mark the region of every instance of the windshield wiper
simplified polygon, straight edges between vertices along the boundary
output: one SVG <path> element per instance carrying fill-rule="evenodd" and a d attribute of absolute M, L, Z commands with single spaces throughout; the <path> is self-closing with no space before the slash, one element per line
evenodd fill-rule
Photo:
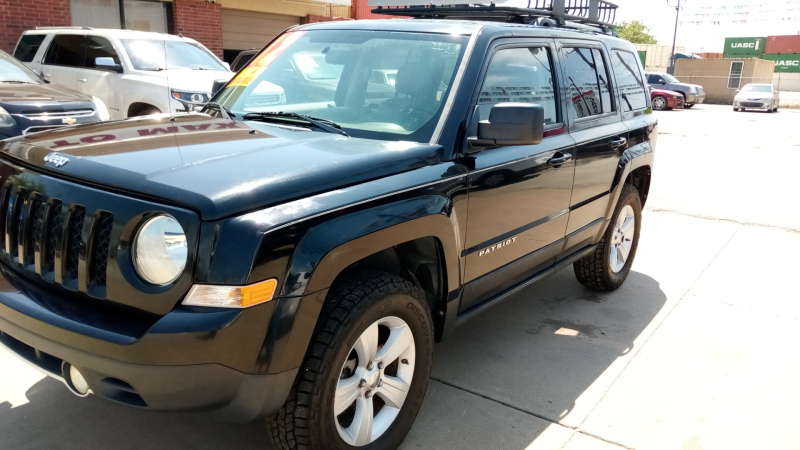
<path fill-rule="evenodd" d="M 297 121 L 305 122 L 317 128 L 329 133 L 338 134 L 345 136 L 349 136 L 346 132 L 341 129 L 340 125 L 328 120 L 290 112 L 252 112 L 244 115 L 243 119 L 246 120 L 250 119 L 273 120 L 289 123 L 294 123 Z"/>
<path fill-rule="evenodd" d="M 207 102 L 204 109 L 215 108 L 219 110 L 224 119 L 230 120 L 234 120 L 236 116 L 233 112 L 216 102 Z"/>

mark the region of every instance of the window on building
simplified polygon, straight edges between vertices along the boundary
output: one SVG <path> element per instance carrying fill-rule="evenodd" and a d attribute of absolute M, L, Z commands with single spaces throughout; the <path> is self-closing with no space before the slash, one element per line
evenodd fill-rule
<path fill-rule="evenodd" d="M 112 45 L 109 41 L 103 38 L 94 36 L 90 40 L 87 47 L 84 62 L 85 67 L 93 68 L 97 67 L 95 63 L 96 59 L 102 57 L 114 59 L 115 64 L 120 65 L 120 59 Z"/>
<path fill-rule="evenodd" d="M 31 62 L 39 49 L 46 35 L 42 34 L 33 34 L 29 35 L 23 35 L 18 43 L 14 53 L 15 58 L 23 62 Z"/>
<path fill-rule="evenodd" d="M 495 53 L 489 65 L 485 79 L 481 88 L 478 100 L 480 119 L 487 120 L 492 106 L 499 103 L 508 102 L 535 103 L 541 105 L 545 111 L 545 124 L 559 123 L 558 110 L 553 79 L 552 60 L 549 49 L 541 47 L 506 48 Z"/>
<path fill-rule="evenodd" d="M 84 48 L 86 41 L 86 36 L 80 35 L 61 34 L 54 37 L 49 47 L 43 62 L 45 64 L 65 66 L 78 67 L 82 66 L 82 57 Z"/>
<path fill-rule="evenodd" d="M 617 86 L 620 92 L 622 98 L 621 107 L 623 111 L 631 111 L 647 108 L 647 96 L 642 73 L 638 64 L 637 57 L 631 53 L 624 51 L 614 50 L 612 53 L 612 65 L 617 81 Z"/>
<path fill-rule="evenodd" d="M 73 25 L 99 28 L 128 29 L 143 31 L 161 32 L 168 33 L 167 12 L 168 5 L 160 1 L 144 0 L 82 0 L 70 0 L 70 9 Z"/>
<path fill-rule="evenodd" d="M 733 61 L 731 64 L 728 83 L 728 89 L 738 89 L 740 86 L 743 70 L 744 61 Z"/>
<path fill-rule="evenodd" d="M 565 63 L 568 87 L 571 97 L 571 101 L 578 118 L 587 117 L 611 112 L 615 110 L 610 93 L 610 79 L 607 72 L 602 54 L 599 50 L 586 48 L 566 48 L 565 53 Z"/>

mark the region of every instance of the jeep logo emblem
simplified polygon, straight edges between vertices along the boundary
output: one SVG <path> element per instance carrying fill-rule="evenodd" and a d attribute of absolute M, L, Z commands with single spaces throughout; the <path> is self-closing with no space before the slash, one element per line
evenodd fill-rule
<path fill-rule="evenodd" d="M 60 167 L 63 166 L 69 162 L 69 159 L 57 153 L 52 153 L 43 158 L 43 162 L 48 162 L 52 164 L 56 167 Z"/>

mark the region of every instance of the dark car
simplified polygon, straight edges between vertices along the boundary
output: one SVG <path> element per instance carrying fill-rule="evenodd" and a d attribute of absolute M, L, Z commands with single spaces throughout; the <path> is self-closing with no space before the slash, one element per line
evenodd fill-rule
<path fill-rule="evenodd" d="M 73 90 L 44 80 L 10 55 L 0 51 L 0 139 L 43 131 L 79 123 L 91 123 L 102 119 L 92 98 Z"/>
<path fill-rule="evenodd" d="M 221 90 L 203 112 L 81 126 L 13 139 L 0 143 L 1 215 L 0 270 L 8 282 L 0 285 L 0 342 L 12 352 L 65 383 L 78 396 L 94 395 L 147 411 L 206 411 L 240 421 L 266 416 L 277 449 L 398 448 L 423 402 L 431 370 L 433 346 L 474 316 L 559 270 L 571 267 L 580 284 L 604 293 L 619 288 L 631 272 L 640 234 L 642 208 L 648 198 L 658 126 L 635 47 L 607 31 L 607 24 L 589 17 L 580 26 L 535 16 L 528 8 L 435 7 L 436 20 L 426 20 L 429 7 L 392 9 L 388 12 L 422 19 L 314 23 L 289 29 Z M 306 84 L 291 84 L 272 69 L 295 60 L 334 88 L 327 98 L 268 107 L 253 99 L 264 82 L 281 86 L 291 100 Z M 392 75 L 393 81 L 372 92 L 374 71 Z"/>
<path fill-rule="evenodd" d="M 657 89 L 672 91 L 681 93 L 684 97 L 684 108 L 690 108 L 705 101 L 705 97 L 703 86 L 687 83 L 683 83 L 673 76 L 666 73 L 647 73 L 647 80 L 650 86 Z"/>

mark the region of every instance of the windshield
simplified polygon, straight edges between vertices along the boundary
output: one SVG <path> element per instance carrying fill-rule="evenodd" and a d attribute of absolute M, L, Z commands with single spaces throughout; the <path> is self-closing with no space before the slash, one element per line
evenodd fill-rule
<path fill-rule="evenodd" d="M 146 70 L 150 71 L 180 69 L 211 70 L 228 71 L 223 65 L 207 51 L 198 45 L 189 42 L 168 40 L 136 39 L 122 39 L 122 43 L 134 68 L 138 70 Z"/>
<path fill-rule="evenodd" d="M 0 82 L 13 82 L 36 83 L 41 83 L 41 79 L 33 72 L 14 58 L 0 51 Z"/>
<path fill-rule="evenodd" d="M 663 79 L 669 83 L 680 83 L 680 81 L 678 79 L 671 75 L 666 73 L 661 75 Z"/>
<path fill-rule="evenodd" d="M 772 92 L 772 86 L 762 85 L 747 85 L 742 88 L 742 91 L 757 92 L 761 92 L 768 93 Z"/>
<path fill-rule="evenodd" d="M 362 31 L 318 30 L 289 32 L 283 35 L 250 62 L 215 98 L 220 104 L 238 115 L 254 112 L 291 112 L 329 120 L 336 123 L 351 136 L 375 139 L 428 142 L 438 121 L 468 37 L 417 33 Z"/>

